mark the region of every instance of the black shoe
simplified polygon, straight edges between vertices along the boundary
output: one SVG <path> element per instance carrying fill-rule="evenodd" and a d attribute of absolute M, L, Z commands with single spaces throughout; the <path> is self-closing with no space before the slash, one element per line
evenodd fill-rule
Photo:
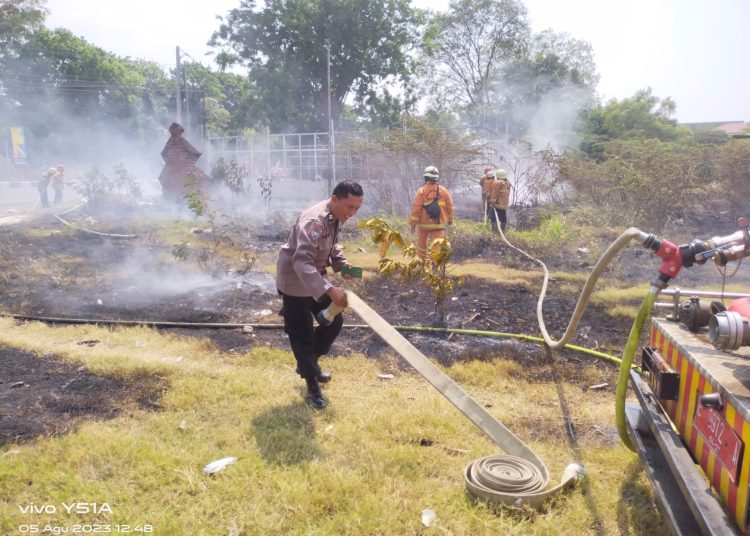
<path fill-rule="evenodd" d="M 319 383 L 327 383 L 331 381 L 332 377 L 331 373 L 329 372 L 324 371 L 320 370 L 322 371 L 318 374 L 317 379 Z M 300 374 L 299 368 L 297 368 L 296 370 L 295 368 L 295 373 Z"/>
<path fill-rule="evenodd" d="M 315 378 L 307 378 L 306 381 L 308 392 L 307 403 L 312 407 L 320 410 L 325 408 L 327 404 L 326 400 L 323 398 L 318 380 Z"/>

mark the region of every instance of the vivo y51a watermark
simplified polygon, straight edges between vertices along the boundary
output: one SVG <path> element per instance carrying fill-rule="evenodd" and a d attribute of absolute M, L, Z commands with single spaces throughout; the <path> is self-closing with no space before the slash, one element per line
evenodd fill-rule
<path fill-rule="evenodd" d="M 154 532 L 154 527 L 149 524 L 145 524 L 99 523 L 57 523 L 51 520 L 43 524 L 38 522 L 18 525 L 18 534 L 49 534 L 53 535 L 66 534 L 149 534 Z M 46 503 L 42 504 L 30 503 L 17 505 L 20 512 L 25 515 L 32 516 L 35 521 L 42 516 L 69 515 L 113 515 L 113 508 L 107 503 L 71 502 L 63 502 L 58 504 Z"/>
<path fill-rule="evenodd" d="M 50 504 L 44 504 L 38 505 L 34 503 L 30 503 L 23 505 L 17 505 L 22 514 L 47 514 L 52 515 L 60 513 L 75 514 L 111 514 L 113 511 L 108 503 L 97 503 L 75 502 L 67 503 L 63 501 L 60 505 Z"/>

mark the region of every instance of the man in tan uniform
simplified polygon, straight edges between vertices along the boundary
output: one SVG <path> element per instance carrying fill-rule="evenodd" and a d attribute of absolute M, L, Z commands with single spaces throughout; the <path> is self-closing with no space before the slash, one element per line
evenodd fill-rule
<path fill-rule="evenodd" d="M 424 184 L 417 192 L 413 201 L 409 223 L 412 229 L 417 231 L 417 252 L 420 259 L 425 260 L 428 245 L 436 239 L 446 236 L 445 230 L 447 226 L 452 224 L 454 219 L 454 208 L 451 196 L 447 189 L 437 184 L 439 175 L 438 169 L 434 166 L 427 166 L 423 173 Z"/>
<path fill-rule="evenodd" d="M 341 225 L 358 211 L 363 201 L 363 191 L 361 186 L 353 182 L 345 181 L 336 185 L 330 199 L 321 202 L 303 211 L 295 223 L 286 242 L 280 250 L 277 265 L 277 288 L 283 300 L 282 315 L 284 319 L 284 329 L 288 336 L 297 364 L 297 371 L 307 384 L 309 405 L 317 409 L 323 409 L 327 404 L 321 393 L 320 384 L 331 380 L 330 374 L 322 371 L 318 363 L 318 358 L 327 353 L 343 326 L 343 316 L 339 313 L 330 324 L 313 327 L 313 317 L 333 303 L 343 308 L 347 306 L 346 294 L 343 290 L 332 285 L 325 277 L 329 265 L 335 273 L 350 265 L 337 244 Z"/>

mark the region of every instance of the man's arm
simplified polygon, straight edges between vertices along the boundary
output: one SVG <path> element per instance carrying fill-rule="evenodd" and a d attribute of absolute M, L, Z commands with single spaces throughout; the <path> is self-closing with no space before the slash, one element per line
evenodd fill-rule
<path fill-rule="evenodd" d="M 448 225 L 452 225 L 454 220 L 454 205 L 450 194 L 446 188 L 444 191 L 445 197 L 445 201 L 446 205 L 445 205 L 447 221 Z"/>
<path fill-rule="evenodd" d="M 419 220 L 420 212 L 422 209 L 422 198 L 421 193 L 419 189 L 413 201 L 411 211 L 411 215 L 409 220 L 409 224 L 413 230 L 415 228 Z"/>
<path fill-rule="evenodd" d="M 318 248 L 318 242 L 322 234 L 322 225 L 315 219 L 305 220 L 300 222 L 297 230 L 297 246 L 292 258 L 293 269 L 311 296 L 317 299 L 324 295 L 331 286 L 323 277 L 315 266 L 315 259 Z"/>

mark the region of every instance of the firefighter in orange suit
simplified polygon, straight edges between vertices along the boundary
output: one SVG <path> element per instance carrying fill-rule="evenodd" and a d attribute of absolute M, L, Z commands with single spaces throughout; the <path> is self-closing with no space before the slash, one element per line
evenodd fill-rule
<path fill-rule="evenodd" d="M 487 188 L 485 183 L 490 177 L 493 181 L 495 178 L 494 172 L 492 167 L 486 167 L 482 176 L 480 177 L 479 182 L 480 186 L 483 205 L 484 207 L 487 197 Z"/>
<path fill-rule="evenodd" d="M 495 218 L 495 213 L 497 213 L 497 218 L 500 222 L 500 230 L 505 231 L 507 224 L 507 211 L 509 204 L 511 188 L 511 184 L 508 180 L 506 171 L 499 168 L 496 172 L 496 178 L 488 197 L 488 203 L 492 228 L 497 232 L 497 222 Z"/>
<path fill-rule="evenodd" d="M 417 231 L 417 250 L 419 258 L 424 260 L 428 244 L 434 240 L 446 236 L 445 230 L 447 225 L 452 225 L 454 217 L 454 208 L 451 196 L 446 188 L 437 184 L 439 175 L 438 169 L 434 166 L 427 166 L 423 173 L 425 183 L 417 192 L 414 199 L 409 223 L 412 229 Z"/>
<path fill-rule="evenodd" d="M 492 218 L 493 216 L 491 212 L 492 208 L 488 201 L 495 183 L 496 183 L 496 176 L 494 170 L 489 169 L 483 182 L 482 183 L 482 196 L 484 215 L 484 223 L 486 224 L 488 220 Z"/>

